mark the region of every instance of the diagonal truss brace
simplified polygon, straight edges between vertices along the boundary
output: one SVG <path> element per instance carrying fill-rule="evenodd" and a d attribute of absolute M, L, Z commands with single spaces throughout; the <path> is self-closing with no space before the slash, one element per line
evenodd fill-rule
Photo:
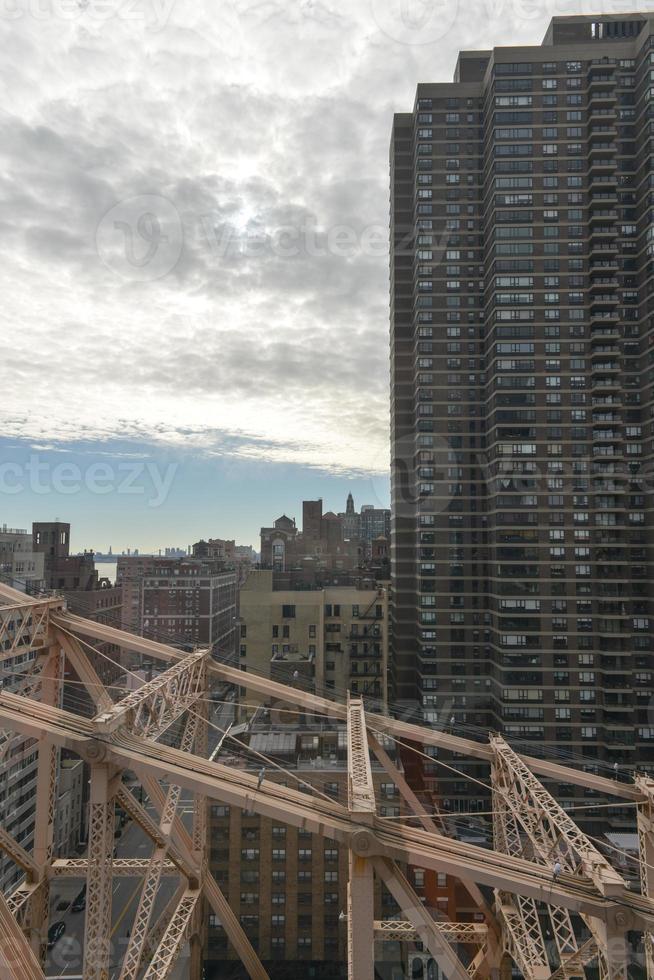
<path fill-rule="evenodd" d="M 518 906 L 510 900 L 511 896 L 496 891 L 496 910 L 504 926 L 503 932 L 505 948 L 519 968 L 526 980 L 547 980 L 552 975 L 546 954 L 544 941 L 537 918 L 537 910 L 533 902 L 533 911 L 536 917 L 536 924 L 532 920 L 532 915 L 525 923 L 525 917 Z M 540 940 L 539 944 L 534 940 L 537 935 Z"/>
<path fill-rule="evenodd" d="M 499 793 L 503 789 L 502 797 L 526 832 L 535 851 L 543 861 L 553 864 L 557 857 L 564 868 L 574 872 L 578 869 L 593 882 L 602 895 L 607 896 L 618 894 L 626 888 L 624 879 L 615 871 L 606 859 L 588 839 L 504 739 L 494 734 L 489 741 L 493 750 Z"/>
<path fill-rule="evenodd" d="M 149 928 L 155 900 L 158 891 L 165 859 L 165 853 L 163 849 L 157 848 L 151 858 L 144 881 L 127 950 L 124 958 L 120 980 L 135 980 L 139 970 L 143 953 L 145 939 Z"/>
<path fill-rule="evenodd" d="M 140 968 L 145 940 L 152 915 L 166 857 L 166 846 L 156 848 L 150 861 L 144 881 L 125 958 L 119 980 L 135 980 Z M 182 787 L 171 782 L 168 789 L 159 826 L 168 843 Z M 192 714 L 187 717 L 181 741 L 181 750 L 190 751 L 193 746 L 197 729 L 197 716 Z"/>
<path fill-rule="evenodd" d="M 144 976 L 144 980 L 167 980 L 187 938 L 187 931 L 194 911 L 200 897 L 200 890 L 187 888 L 184 893 L 172 916 L 151 962 Z"/>
<path fill-rule="evenodd" d="M 396 864 L 386 858 L 374 858 L 373 862 L 375 870 L 419 936 L 420 940 L 427 948 L 449 980 L 469 980 L 469 974 L 451 944 L 444 930 L 439 929 L 433 918 Z"/>
<path fill-rule="evenodd" d="M 110 711 L 113 707 L 113 701 L 79 640 L 75 636 L 59 626 L 54 626 L 54 634 L 72 667 L 82 683 L 98 711 L 105 712 Z"/>
<path fill-rule="evenodd" d="M 445 824 L 439 813 L 440 829 L 436 824 L 410 786 L 404 776 L 395 765 L 376 736 L 369 732 L 368 737 L 369 745 L 380 763 L 397 787 L 401 795 L 410 809 L 417 817 L 425 830 L 438 834 L 445 834 Z M 462 876 L 460 880 L 472 899 L 483 913 L 489 928 L 488 941 L 492 950 L 496 950 L 499 933 L 499 926 L 487 901 L 480 888 L 469 878 Z"/>
<path fill-rule="evenodd" d="M 48 645 L 49 635 L 50 611 L 61 611 L 65 605 L 60 598 L 36 601 L 0 605 L 0 662 L 13 658 L 30 650 L 36 650 Z"/>
<path fill-rule="evenodd" d="M 493 751 L 494 798 L 507 806 L 506 826 L 514 826 L 513 836 L 520 840 L 520 826 L 527 836 L 537 862 L 546 865 L 558 860 L 565 870 L 582 874 L 593 883 L 603 896 L 615 895 L 626 886 L 624 881 L 548 792 L 501 736 L 493 735 L 490 740 Z M 597 944 L 597 957 L 600 980 L 626 980 L 626 949 L 625 938 L 627 916 L 619 915 L 609 923 L 584 916 Z M 550 915 L 561 960 L 561 969 L 567 973 L 578 951 L 568 911 L 556 907 L 549 907 Z M 525 953 L 518 938 L 513 946 L 518 955 Z M 509 934 L 513 936 L 510 920 L 503 914 Z M 493 810 L 499 811 L 499 802 L 495 802 Z M 502 910 L 506 914 L 507 899 Z"/>
<path fill-rule="evenodd" d="M 200 873 L 205 896 L 219 918 L 231 943 L 238 952 L 244 965 L 249 972 L 252 980 L 268 980 L 268 976 L 238 919 L 231 909 L 217 882 L 204 864 Z M 192 838 L 178 814 L 174 814 L 171 827 L 171 837 L 182 856 L 192 855 L 193 843 Z M 166 797 L 157 779 L 150 775 L 143 775 L 143 784 L 151 801 L 160 814 L 163 813 Z M 163 928 L 163 915 L 155 926 L 153 931 L 156 936 Z"/>
<path fill-rule="evenodd" d="M 566 960 L 567 961 L 551 974 L 550 980 L 567 980 L 571 977 L 581 977 L 585 976 L 584 967 L 597 959 L 598 953 L 597 945 L 594 938 L 590 938 L 579 948 L 577 952 Z"/>
<path fill-rule="evenodd" d="M 0 851 L 4 851 L 15 863 L 25 871 L 32 880 L 38 878 L 39 874 L 39 867 L 30 854 L 2 827 L 0 827 Z"/>
<path fill-rule="evenodd" d="M 176 663 L 151 681 L 146 683 L 117 703 L 109 710 L 98 715 L 94 720 L 100 733 L 111 734 L 123 726 L 127 726 L 132 734 L 156 738 L 200 698 L 204 696 L 206 689 L 206 662 L 210 651 L 205 650 L 193 654 Z"/>
<path fill-rule="evenodd" d="M 494 891 L 496 908 L 504 925 L 503 933 L 505 949 L 512 957 L 528 980 L 537 980 L 550 974 L 549 963 L 537 903 L 531 898 L 498 889 Z M 518 822 L 514 813 L 510 808 L 503 809 L 504 795 L 501 791 L 500 774 L 492 766 L 493 802 L 493 841 L 495 849 L 512 856 L 523 856 L 523 843 Z"/>
<path fill-rule="evenodd" d="M 35 954 L 3 897 L 0 893 L 0 976 L 5 980 L 44 980 L 44 973 Z"/>

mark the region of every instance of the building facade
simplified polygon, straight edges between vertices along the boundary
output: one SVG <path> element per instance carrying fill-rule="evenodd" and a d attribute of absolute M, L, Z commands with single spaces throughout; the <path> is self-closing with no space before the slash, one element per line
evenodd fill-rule
<path fill-rule="evenodd" d="M 545 742 L 593 767 L 651 766 L 654 731 L 648 712 L 652 681 L 651 592 L 651 502 L 647 474 L 652 458 L 653 312 L 652 211 L 653 164 L 650 154 L 654 20 L 636 13 L 625 17 L 554 17 L 542 45 L 460 53 L 453 83 L 419 84 L 413 111 L 395 116 L 391 148 L 391 267 L 393 656 L 397 695 L 414 703 L 427 722 L 455 727 L 497 728 L 536 751 Z M 441 793 L 454 807 L 470 789 L 466 781 L 444 779 Z"/>
<path fill-rule="evenodd" d="M 85 809 L 83 803 L 85 795 L 84 791 L 85 765 L 82 760 L 74 758 L 62 758 L 59 765 L 57 805 L 54 838 L 54 846 L 56 853 L 62 857 L 68 857 L 73 854 L 83 838 Z"/>
<path fill-rule="evenodd" d="M 308 976 L 321 980 L 346 980 L 346 965 L 348 853 L 328 838 L 232 807 L 213 803 L 210 808 L 210 867 L 272 980 L 303 980 Z M 242 737 L 251 749 L 268 757 L 285 771 L 268 766 L 264 778 L 310 793 L 314 790 L 346 805 L 348 796 L 346 730 L 289 713 L 284 724 L 283 714 L 273 733 L 263 720 Z M 206 980 L 231 980 L 243 972 L 218 918 L 210 914 L 205 959 Z M 372 772 L 380 816 L 396 819 L 402 812 L 399 793 L 383 769 L 373 761 Z M 405 976 L 397 944 L 377 945 L 377 965 L 388 964 L 383 976 Z M 231 752 L 227 746 L 218 758 L 224 765 L 259 772 L 261 759 Z M 377 882 L 375 888 L 376 918 L 388 918 L 398 911 L 391 895 Z M 411 871 L 413 883 L 423 895 L 423 873 Z M 401 770 L 401 762 L 392 743 L 384 745 Z"/>
<path fill-rule="evenodd" d="M 20 590 L 38 590 L 44 586 L 44 555 L 34 551 L 32 533 L 23 529 L 13 529 L 3 525 L 0 531 L 0 573 L 4 580 Z"/>
<path fill-rule="evenodd" d="M 138 557 L 120 557 L 117 564 L 117 584 L 122 590 L 124 628 L 143 635 L 189 646 L 211 646 L 216 654 L 233 658 L 237 609 L 237 585 L 235 571 L 223 571 L 223 563 L 219 561 L 188 558 Z"/>
<path fill-rule="evenodd" d="M 295 682 L 317 694 L 332 693 L 341 698 L 349 691 L 366 696 L 385 704 L 388 697 L 388 588 L 371 580 L 352 580 L 350 584 L 336 586 L 295 580 L 269 570 L 252 571 L 240 592 L 240 619 L 239 662 L 242 668 L 284 683 Z"/>

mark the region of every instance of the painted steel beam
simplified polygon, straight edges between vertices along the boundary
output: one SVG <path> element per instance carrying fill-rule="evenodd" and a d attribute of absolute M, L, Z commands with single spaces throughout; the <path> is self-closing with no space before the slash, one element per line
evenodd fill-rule
<path fill-rule="evenodd" d="M 194 910 L 200 898 L 200 890 L 187 888 L 184 893 L 171 918 L 150 964 L 146 970 L 143 980 L 165 980 L 169 977 L 174 965 L 182 950 L 187 938 L 187 932 Z"/>
<path fill-rule="evenodd" d="M 440 921 L 434 920 L 434 924 L 438 931 L 452 943 L 478 945 L 483 945 L 487 938 L 488 929 L 485 924 L 475 923 Z M 412 922 L 405 919 L 390 919 L 388 920 L 374 920 L 375 938 L 382 941 L 397 941 L 422 942 L 420 934 Z"/>
<path fill-rule="evenodd" d="M 625 881 L 583 833 L 502 737 L 494 735 L 490 740 L 494 755 L 494 786 L 528 836 L 533 847 L 542 860 L 552 865 L 557 858 L 563 867 L 572 872 L 580 871 L 594 883 L 600 893 L 606 896 L 618 894 L 626 889 Z"/>
<path fill-rule="evenodd" d="M 84 963 L 84 980 L 108 980 L 109 972 L 110 938 L 112 915 L 112 870 L 115 818 L 115 806 L 109 790 L 109 774 L 106 765 L 93 765 L 91 769 L 91 779 L 89 813 L 89 848 L 86 899 Z"/>
<path fill-rule="evenodd" d="M 3 827 L 0 827 L 0 850 L 5 853 L 34 880 L 39 877 L 39 868 L 32 855 L 25 850 Z"/>
<path fill-rule="evenodd" d="M 415 928 L 421 941 L 429 951 L 449 980 L 470 980 L 468 973 L 445 933 L 439 929 L 430 913 L 397 865 L 393 862 L 382 858 L 375 858 L 373 863 L 375 871 L 400 907 L 403 914 Z"/>
<path fill-rule="evenodd" d="M 229 683 L 247 688 L 269 699 L 275 699 L 344 721 L 348 718 L 346 706 L 257 675 L 214 661 L 209 661 L 208 668 L 210 675 Z M 445 732 L 405 722 L 383 715 L 368 715 L 368 726 L 374 731 L 421 744 L 432 745 L 491 763 L 494 752 L 488 744 L 458 737 Z M 66 613 L 53 616 L 54 622 L 76 632 L 146 654 L 166 662 L 174 662 L 183 659 L 184 653 L 170 646 L 130 634 L 120 630 Z M 519 756 L 532 772 L 548 779 L 582 786 L 607 795 L 640 801 L 643 795 L 633 786 L 545 760 L 527 756 Z"/>
<path fill-rule="evenodd" d="M 648 898 L 654 898 L 654 780 L 649 777 L 639 776 L 635 778 L 637 787 L 643 794 L 646 800 L 638 808 L 637 822 L 639 843 L 641 893 Z M 646 930 L 644 934 L 644 940 L 646 967 L 648 980 L 654 980 L 654 931 Z"/>
<path fill-rule="evenodd" d="M 34 840 L 32 856 L 37 869 L 37 876 L 42 885 L 33 895 L 30 903 L 29 922 L 32 947 L 44 964 L 47 950 L 47 928 L 49 917 L 49 894 L 48 871 L 53 854 L 57 793 L 57 781 L 59 761 L 59 749 L 54 738 L 42 731 L 39 737 L 38 752 Z M 52 646 L 41 672 L 41 698 L 44 710 L 49 713 L 58 710 L 55 706 L 60 703 L 63 662 L 59 646 Z"/>
<path fill-rule="evenodd" d="M 89 868 L 89 861 L 85 858 L 79 859 L 57 859 L 53 861 L 50 870 L 50 876 L 54 878 L 86 878 Z M 112 876 L 117 877 L 128 877 L 143 878 L 147 873 L 150 861 L 142 859 L 117 857 L 112 860 Z M 162 867 L 162 875 L 167 877 L 180 875 L 180 870 L 171 860 L 164 860 Z"/>
<path fill-rule="evenodd" d="M 368 858 L 357 855 L 350 849 L 349 854 L 349 873 L 347 887 L 347 948 L 348 980 L 374 980 L 375 975 L 374 960 L 374 878 L 372 862 Z"/>
<path fill-rule="evenodd" d="M 181 853 L 175 842 L 165 835 L 158 824 L 122 783 L 116 795 L 116 800 L 128 813 L 154 843 L 156 847 L 165 849 L 170 860 L 184 877 L 188 880 L 197 876 L 197 870 L 190 855 Z M 159 785 L 153 777 L 149 777 L 153 784 Z M 162 800 L 166 798 L 161 789 Z"/>
<path fill-rule="evenodd" d="M 136 980 L 143 956 L 144 945 L 151 919 L 165 861 L 165 850 L 159 847 L 153 854 L 148 865 L 126 952 L 124 958 L 119 980 Z"/>
<path fill-rule="evenodd" d="M 528 980 L 536 980 L 549 973 L 549 961 L 538 907 L 534 899 L 495 889 L 495 903 L 504 924 L 505 947 Z M 524 857 L 524 843 L 520 825 L 514 811 L 512 790 L 514 786 L 505 786 L 494 762 L 491 770 L 492 776 L 493 843 L 496 850 L 514 856 Z M 575 952 L 577 948 L 568 910 L 547 905 L 554 927 L 558 951 Z M 526 800 L 520 799 L 520 806 L 526 805 Z M 564 926 L 568 926 L 571 932 L 564 931 Z M 561 938 L 556 932 L 556 928 L 562 933 Z M 572 943 L 569 949 L 566 943 Z"/>
<path fill-rule="evenodd" d="M 0 663 L 31 651 L 46 648 L 49 644 L 49 634 L 50 614 L 56 611 L 63 611 L 63 604 L 61 599 L 51 599 L 30 601 L 23 595 L 19 602 L 0 605 Z"/>
<path fill-rule="evenodd" d="M 348 696 L 347 713 L 348 786 L 348 811 L 360 819 L 372 822 L 376 813 L 376 805 L 363 704 L 361 699 Z"/>
<path fill-rule="evenodd" d="M 597 959 L 598 952 L 596 943 L 594 938 L 590 938 L 579 948 L 575 954 L 566 959 L 564 963 L 550 975 L 550 980 L 569 980 L 570 977 L 585 977 L 584 967 Z"/>
<path fill-rule="evenodd" d="M 113 701 L 79 640 L 71 632 L 55 625 L 53 631 L 67 658 L 86 690 L 98 711 L 105 712 L 110 711 L 113 706 Z"/>
<path fill-rule="evenodd" d="M 102 748 L 117 766 L 148 772 L 153 776 L 177 782 L 212 799 L 217 799 L 324 834 L 348 843 L 358 830 L 345 809 L 337 804 L 316 799 L 266 780 L 259 785 L 255 776 L 133 736 L 118 735 L 111 743 L 100 742 Z M 521 859 L 504 857 L 460 841 L 440 838 L 416 828 L 382 826 L 380 821 L 375 825 L 374 846 L 377 852 L 458 877 L 462 875 L 473 878 L 477 883 L 506 889 L 592 915 L 607 916 L 613 905 L 579 882 L 565 875 L 555 884 L 547 871 Z M 38 713 L 44 718 L 46 727 L 66 744 L 83 754 L 94 740 L 85 738 L 89 723 L 62 710 L 29 704 L 30 726 Z M 614 897 L 629 908 L 638 921 L 652 923 L 654 903 L 625 890 Z M 11 695 L 0 694 L 0 721 L 23 717 L 23 712 L 4 708 Z"/>
<path fill-rule="evenodd" d="M 131 693 L 106 711 L 96 715 L 94 721 L 98 732 L 104 735 L 112 734 L 122 727 L 127 727 L 132 733 L 156 738 L 172 724 L 206 692 L 205 662 L 208 655 L 206 651 L 199 654 L 193 654 L 173 665 L 169 669 Z"/>
<path fill-rule="evenodd" d="M 411 788 L 403 775 L 393 762 L 377 738 L 369 733 L 368 738 L 369 744 L 376 757 L 395 784 L 411 811 L 417 816 L 425 830 L 445 836 L 445 826 L 442 818 L 438 815 L 440 826 L 437 826 L 433 817 L 427 813 L 426 809 Z M 499 926 L 490 907 L 478 885 L 469 878 L 461 877 L 461 882 L 484 916 L 491 933 L 489 940 L 491 947 L 496 947 L 499 934 Z"/>
<path fill-rule="evenodd" d="M 211 874 L 206 873 L 203 878 L 203 892 L 213 911 L 222 925 L 228 938 L 236 950 L 244 967 L 248 972 L 251 980 L 269 980 L 269 976 L 243 929 L 237 916 L 233 911 L 215 879 Z"/>
<path fill-rule="evenodd" d="M 511 900 L 512 896 L 498 891 L 496 895 L 496 910 L 502 922 L 505 947 L 518 967 L 526 980 L 548 980 L 551 971 L 547 957 L 537 911 L 534 905 L 529 908 L 529 913 L 526 917 L 518 904 Z M 535 913 L 536 922 L 531 921 L 531 913 Z M 540 941 L 536 942 L 537 934 Z"/>
<path fill-rule="evenodd" d="M 238 918 L 231 909 L 217 882 L 208 869 L 207 865 L 203 864 L 201 878 L 204 895 L 223 925 L 228 938 L 241 957 L 243 965 L 249 972 L 252 980 L 268 980 L 268 976 L 242 927 Z M 172 819 L 171 837 L 184 855 L 192 855 L 194 842 L 179 815 L 175 814 Z M 161 814 L 164 810 L 166 797 L 159 783 L 151 776 L 146 776 L 144 784 L 151 801 Z"/>
<path fill-rule="evenodd" d="M 37 957 L 9 908 L 5 899 L 0 892 L 0 977 L 4 980 L 44 980 L 44 974 L 39 961 Z"/>

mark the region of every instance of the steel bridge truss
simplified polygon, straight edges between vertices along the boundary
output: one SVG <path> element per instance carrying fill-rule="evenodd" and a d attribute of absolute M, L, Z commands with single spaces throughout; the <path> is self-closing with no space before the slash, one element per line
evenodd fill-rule
<path fill-rule="evenodd" d="M 528 980 L 585 978 L 588 965 L 604 980 L 628 980 L 627 931 L 643 933 L 648 980 L 654 980 L 654 781 L 639 777 L 634 786 L 518 754 L 499 735 L 482 744 L 378 714 L 367 715 L 361 698 L 333 702 L 214 661 L 204 650 L 192 654 L 68 614 L 64 600 L 33 599 L 0 585 L 0 646 L 5 660 L 28 653 L 35 675 L 11 691 L 0 691 L 0 750 L 6 738 L 25 737 L 38 741 L 35 847 L 29 853 L 4 830 L 0 830 L 0 847 L 25 873 L 12 895 L 0 900 L 0 975 L 5 980 L 42 980 L 48 922 L 50 881 L 61 876 L 84 878 L 87 886 L 83 980 L 108 980 L 111 949 L 113 879 L 120 876 L 140 877 L 142 885 L 129 941 L 122 961 L 120 980 L 166 980 L 187 943 L 191 943 L 190 980 L 200 980 L 202 930 L 208 907 L 218 919 L 252 979 L 265 980 L 268 975 L 207 864 L 207 801 L 220 801 L 334 839 L 348 850 L 347 948 L 349 980 L 374 980 L 376 941 L 420 942 L 450 980 L 508 976 L 512 960 Z M 214 681 L 246 687 L 275 704 L 287 704 L 337 720 L 346 727 L 348 753 L 348 806 L 302 792 L 208 758 L 206 704 Z M 488 762 L 492 774 L 494 850 L 448 838 L 440 816 L 428 814 L 384 749 L 384 735 L 421 746 L 434 746 Z M 642 874 L 641 895 L 629 890 L 620 875 L 548 793 L 539 777 L 580 785 L 637 804 Z M 63 747 L 87 762 L 91 771 L 88 855 L 83 858 L 56 858 L 53 853 L 58 756 Z M 459 880 L 481 912 L 479 923 L 437 921 L 413 889 L 404 871 L 408 865 L 444 873 Z M 94 665 L 93 642 L 108 643 L 162 662 L 163 673 L 114 703 Z M 116 805 L 127 811 L 151 841 L 152 855 L 147 860 L 113 857 Z M 374 757 L 396 784 L 411 822 L 388 821 L 378 815 L 370 760 Z M 60 708 L 65 666 L 77 676 L 96 708 L 95 718 L 86 718 Z M 382 882 L 398 904 L 401 918 L 384 921 L 374 919 L 374 880 Z M 189 831 L 177 808 L 182 790 L 194 794 L 194 820 Z M 151 803 L 147 810 L 123 778 L 134 773 Z M 163 879 L 176 881 L 174 892 L 158 915 L 160 886 Z M 164 732 L 177 744 L 162 744 Z"/>

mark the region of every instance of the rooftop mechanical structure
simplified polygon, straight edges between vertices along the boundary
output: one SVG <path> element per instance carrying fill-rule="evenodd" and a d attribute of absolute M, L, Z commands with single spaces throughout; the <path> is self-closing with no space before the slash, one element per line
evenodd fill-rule
<path fill-rule="evenodd" d="M 18 693 L 0 692 L 0 754 L 17 734 L 38 741 L 38 767 L 35 846 L 29 853 L 4 830 L 0 830 L 0 846 L 26 873 L 13 894 L 0 898 L 0 975 L 5 980 L 42 980 L 52 880 L 60 875 L 87 879 L 83 980 L 108 980 L 113 880 L 122 874 L 143 879 L 143 884 L 119 980 L 165 980 L 182 950 L 190 943 L 190 980 L 201 977 L 203 919 L 209 908 L 216 914 L 253 980 L 264 980 L 268 975 L 207 865 L 207 802 L 218 801 L 325 835 L 348 849 L 348 968 L 350 980 L 374 980 L 375 940 L 420 941 L 450 980 L 510 977 L 513 963 L 527 980 L 570 980 L 585 977 L 587 967 L 603 980 L 628 980 L 631 945 L 627 933 L 642 933 L 647 976 L 654 980 L 654 781 L 642 776 L 628 784 L 518 753 L 498 734 L 481 743 L 379 714 L 369 714 L 358 697 L 340 704 L 212 660 L 207 650 L 188 652 L 69 614 L 62 597 L 34 598 L 0 585 L 0 664 L 22 655 L 32 664 Z M 208 759 L 206 698 L 215 683 L 243 686 L 273 701 L 331 717 L 347 727 L 349 805 L 345 806 Z M 435 746 L 488 762 L 493 792 L 493 850 L 448 837 L 438 816 L 426 811 L 384 749 L 383 734 L 421 746 Z M 621 876 L 544 787 L 542 779 L 571 782 L 636 806 L 640 841 L 641 893 L 629 889 Z M 88 857 L 66 859 L 53 856 L 58 751 L 63 747 L 88 762 L 91 772 Z M 484 918 L 479 923 L 435 921 L 402 871 L 411 864 L 459 878 Z M 96 643 L 111 643 L 162 663 L 162 673 L 118 700 L 112 697 L 95 670 L 93 649 Z M 378 816 L 371 772 L 371 752 L 388 773 L 416 820 L 402 826 Z M 115 806 L 125 809 L 152 841 L 150 859 L 113 859 Z M 95 707 L 91 718 L 60 708 L 65 666 L 75 672 Z M 401 908 L 401 919 L 375 921 L 373 903 L 374 877 L 382 880 Z M 182 790 L 194 793 L 193 824 L 188 829 L 177 810 Z M 156 915 L 156 897 L 163 877 L 177 882 L 169 903 Z M 146 810 L 122 778 L 135 773 L 153 807 Z M 173 725 L 180 736 L 176 747 L 160 741 Z"/>

